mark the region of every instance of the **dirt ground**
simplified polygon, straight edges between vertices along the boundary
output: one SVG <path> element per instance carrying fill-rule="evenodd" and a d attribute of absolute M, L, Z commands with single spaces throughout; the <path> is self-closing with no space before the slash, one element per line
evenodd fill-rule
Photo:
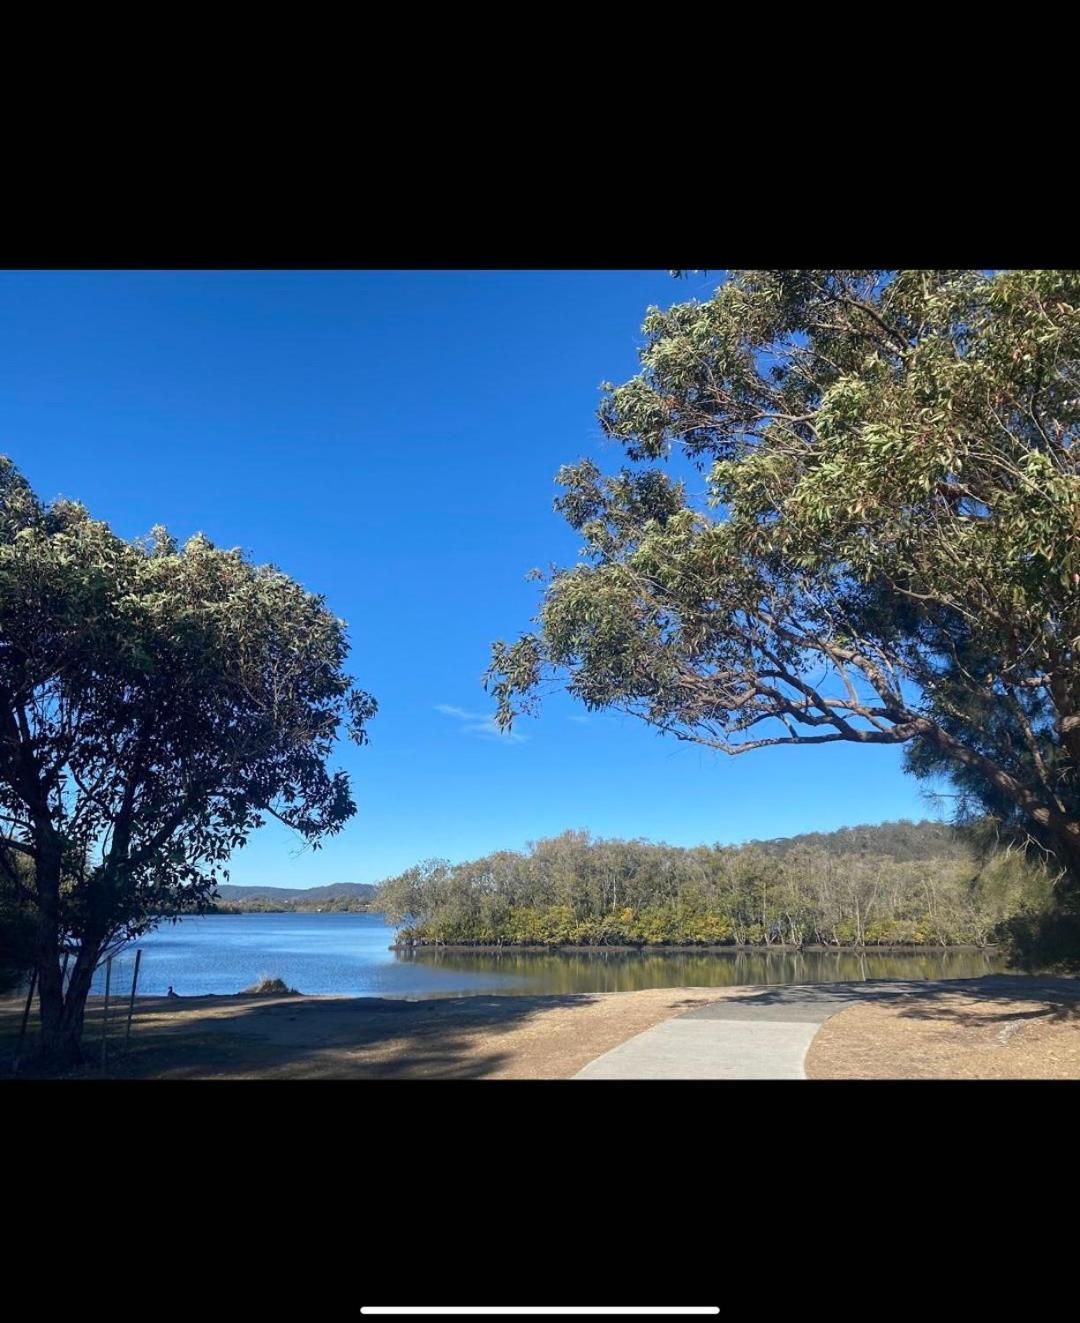
<path fill-rule="evenodd" d="M 258 1078 L 411 1079 L 415 1078 L 566 1079 L 591 1060 L 652 1025 L 722 995 L 728 990 L 709 988 L 530 997 L 500 996 L 400 1001 L 371 998 L 230 996 L 138 999 L 129 1050 L 123 1051 L 124 1020 L 111 1011 L 109 1076 L 131 1078 Z M 0 1053 L 10 1059 L 23 1007 L 17 998 L 0 1002 Z M 101 1034 L 100 1000 L 89 1003 L 84 1042 L 96 1064 Z M 99 1069 L 85 1068 L 80 1075 L 97 1077 Z M 32 1020 L 27 1037 L 30 1042 L 35 1026 Z"/>
<path fill-rule="evenodd" d="M 566 1079 L 600 1055 L 651 1026 L 718 998 L 752 999 L 762 992 L 751 988 L 684 988 L 615 993 L 538 996 L 482 996 L 416 1001 L 332 997 L 232 996 L 138 999 L 129 1047 L 123 1047 L 127 1005 L 110 1011 L 108 1075 L 115 1078 L 188 1079 Z M 867 1000 L 839 1011 L 821 1026 L 808 1052 L 805 1071 L 811 1079 L 925 1078 L 982 1079 L 1080 1078 L 1080 980 L 1059 981 L 1053 990 L 1022 979 L 993 978 L 955 988 L 943 983 L 893 990 L 886 997 L 866 988 Z M 0 998 L 0 1078 L 9 1078 L 25 1000 Z M 89 1003 L 84 1041 L 90 1061 L 76 1076 L 100 1078 L 101 1000 Z M 33 1044 L 37 1008 L 28 1025 L 27 1046 Z"/>
<path fill-rule="evenodd" d="M 804 1065 L 809 1079 L 1080 1079 L 1080 985 L 1073 997 L 1065 993 L 1012 999 L 1002 994 L 991 997 L 974 992 L 944 992 L 931 1001 L 918 997 L 863 1003 L 841 1011 L 823 1023 L 811 1045 Z"/>

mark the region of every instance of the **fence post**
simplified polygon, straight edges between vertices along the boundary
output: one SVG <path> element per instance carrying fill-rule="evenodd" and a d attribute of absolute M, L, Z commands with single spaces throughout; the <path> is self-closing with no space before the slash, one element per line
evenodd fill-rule
<path fill-rule="evenodd" d="M 13 1065 L 13 1074 L 17 1073 L 34 992 L 37 978 L 37 968 L 35 964 L 31 977 L 30 986 L 22 1019 L 15 1059 Z"/>
<path fill-rule="evenodd" d="M 107 960 L 106 975 L 106 984 L 102 1028 L 101 1059 L 101 1069 L 105 1071 L 107 1058 L 107 1027 L 111 977 L 112 956 Z"/>
<path fill-rule="evenodd" d="M 141 948 L 136 950 L 136 956 L 133 974 L 125 1039 L 125 1050 L 129 1043 L 136 988 L 141 958 Z"/>

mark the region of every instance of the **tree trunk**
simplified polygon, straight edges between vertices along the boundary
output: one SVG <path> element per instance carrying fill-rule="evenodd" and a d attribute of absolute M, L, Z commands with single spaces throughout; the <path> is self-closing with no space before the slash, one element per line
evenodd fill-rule
<path fill-rule="evenodd" d="M 40 1055 L 42 1062 L 51 1069 L 67 1069 L 83 1062 L 82 1039 L 86 1004 L 98 955 L 97 945 L 83 945 L 77 957 L 66 994 L 63 989 L 58 961 L 55 956 L 42 959 L 38 967 L 41 1012 Z"/>
<path fill-rule="evenodd" d="M 62 1029 L 64 1002 L 60 966 L 55 951 L 39 950 L 37 965 L 37 979 L 40 1013 L 40 1031 L 39 1046 L 42 1057 L 51 1064 L 70 1064 L 72 1059 L 70 1045 L 64 1045 Z"/>

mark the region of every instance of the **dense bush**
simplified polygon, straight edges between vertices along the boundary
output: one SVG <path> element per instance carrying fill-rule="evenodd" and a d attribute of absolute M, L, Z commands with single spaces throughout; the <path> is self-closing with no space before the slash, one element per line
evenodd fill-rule
<path fill-rule="evenodd" d="M 33 919 L 25 910 L 0 902 L 0 993 L 8 992 L 19 986 L 30 973 L 34 962 L 34 951 L 35 927 Z"/>
<path fill-rule="evenodd" d="M 0 993 L 8 992 L 17 987 L 29 976 L 34 964 L 37 932 L 36 922 L 33 912 L 20 895 L 20 888 L 28 883 L 29 871 L 21 860 L 9 857 L 7 861 L 10 873 L 0 868 Z"/>
<path fill-rule="evenodd" d="M 1018 933 L 1017 916 L 1044 912 L 1053 883 L 1046 868 L 1015 851 L 997 851 L 972 836 L 937 823 L 904 822 L 732 847 L 681 848 L 638 841 L 600 840 L 578 831 L 535 843 L 525 853 L 503 852 L 454 866 L 443 860 L 429 861 L 383 883 L 375 904 L 403 927 L 401 938 L 421 943 L 565 946 L 774 944 L 793 945 L 986 945 Z"/>

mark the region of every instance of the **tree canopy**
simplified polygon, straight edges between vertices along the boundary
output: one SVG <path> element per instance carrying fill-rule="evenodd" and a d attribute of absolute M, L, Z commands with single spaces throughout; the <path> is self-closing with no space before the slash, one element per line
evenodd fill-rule
<path fill-rule="evenodd" d="M 668 733 L 734 754 L 781 744 L 905 744 L 909 769 L 921 775 L 947 774 L 973 803 L 1052 850 L 1074 880 L 1080 877 L 1080 673 L 1080 475 L 1074 443 L 1080 418 L 1080 271 L 766 270 L 732 273 L 710 298 L 647 312 L 640 372 L 620 387 L 605 383 L 600 424 L 630 462 L 609 475 L 587 458 L 560 470 L 558 508 L 584 540 L 580 562 L 549 575 L 536 628 L 513 643 L 497 642 L 488 679 L 506 727 L 555 679 L 591 708 L 619 708 Z"/>
<path fill-rule="evenodd" d="M 524 852 L 502 851 L 455 865 L 443 860 L 429 860 L 382 884 L 375 905 L 402 926 L 397 939 L 405 945 L 673 946 L 778 945 L 864 946 L 985 944 L 1015 937 L 1023 926 L 1041 921 L 1050 880 L 1046 868 L 1014 851 L 985 850 L 976 833 L 925 822 L 886 824 L 730 846 L 684 848 L 641 841 L 597 839 L 580 830 L 537 842 Z"/>
<path fill-rule="evenodd" d="M 361 743 L 376 705 L 343 671 L 348 648 L 345 625 L 314 595 L 272 566 L 254 565 L 237 549 L 224 551 L 199 534 L 181 547 L 159 526 L 146 540 L 125 541 L 72 500 L 43 504 L 7 458 L 0 460 L 0 868 L 36 916 L 44 1046 L 61 1057 L 77 1055 L 85 999 L 95 965 L 110 943 L 137 935 L 162 917 L 204 907 L 230 854 L 270 816 L 282 821 L 315 846 L 356 812 L 346 774 L 326 765 L 341 728 Z M 61 951 L 78 948 L 69 987 L 62 988 Z"/>

